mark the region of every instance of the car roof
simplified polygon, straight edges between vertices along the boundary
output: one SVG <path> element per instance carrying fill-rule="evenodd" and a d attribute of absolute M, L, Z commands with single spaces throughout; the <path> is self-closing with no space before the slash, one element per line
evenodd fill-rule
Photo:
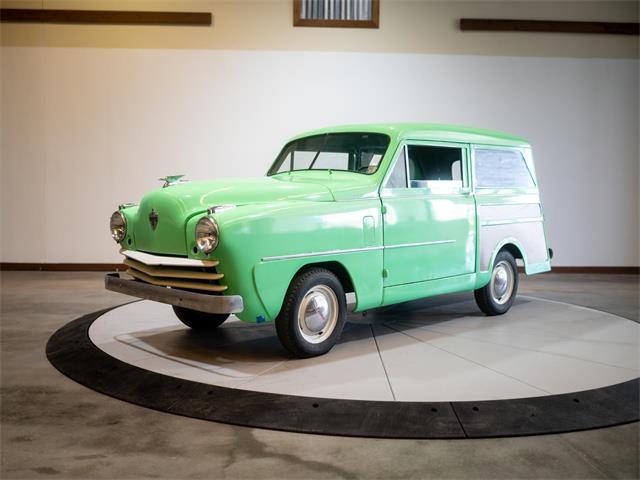
<path fill-rule="evenodd" d="M 388 124 L 362 124 L 335 126 L 309 131 L 295 136 L 291 140 L 309 136 L 330 133 L 356 132 L 383 133 L 399 140 L 427 140 L 449 142 L 474 143 L 511 146 L 528 146 L 529 142 L 524 138 L 501 132 L 462 126 L 426 123 L 390 123 Z"/>

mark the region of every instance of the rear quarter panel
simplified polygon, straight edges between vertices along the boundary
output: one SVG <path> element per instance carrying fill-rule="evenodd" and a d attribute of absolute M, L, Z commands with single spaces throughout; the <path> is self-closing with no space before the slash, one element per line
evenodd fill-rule
<path fill-rule="evenodd" d="M 544 216 L 530 147 L 519 148 L 523 155 L 536 186 L 532 188 L 510 188 L 506 189 L 492 188 L 474 188 L 476 203 L 478 232 L 477 263 L 477 271 L 482 283 L 489 278 L 486 274 L 492 267 L 496 255 L 507 244 L 515 245 L 521 253 L 526 274 L 532 274 L 550 270 L 550 262 L 544 222 Z M 486 148 L 482 144 L 473 147 Z M 472 165 L 475 170 L 475 156 Z"/>

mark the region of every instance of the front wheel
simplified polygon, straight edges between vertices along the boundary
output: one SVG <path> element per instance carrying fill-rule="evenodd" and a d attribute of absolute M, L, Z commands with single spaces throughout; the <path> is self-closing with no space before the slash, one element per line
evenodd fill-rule
<path fill-rule="evenodd" d="M 194 330 L 199 331 L 210 331 L 214 330 L 227 320 L 230 314 L 213 314 L 194 310 L 178 306 L 173 306 L 174 313 L 182 323 Z"/>
<path fill-rule="evenodd" d="M 477 305 L 485 314 L 492 316 L 504 314 L 510 309 L 516 297 L 518 285 L 518 276 L 516 262 L 512 254 L 507 251 L 500 251 L 496 257 L 492 271 L 489 283 L 482 288 L 478 289 L 474 292 Z"/>
<path fill-rule="evenodd" d="M 286 295 L 282 309 L 276 320 L 276 330 L 279 338 L 284 347 L 295 356 L 302 358 L 314 357 L 327 353 L 336 343 L 339 339 L 346 320 L 346 302 L 344 290 L 338 278 L 331 272 L 325 269 L 317 268 L 300 273 L 292 282 Z"/>

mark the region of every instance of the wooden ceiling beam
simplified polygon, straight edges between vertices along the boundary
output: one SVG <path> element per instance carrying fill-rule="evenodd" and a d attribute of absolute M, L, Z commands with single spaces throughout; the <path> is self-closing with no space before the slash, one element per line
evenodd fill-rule
<path fill-rule="evenodd" d="M 1 8 L 0 13 L 0 22 L 27 23 L 49 23 L 72 24 L 95 24 L 108 25 L 112 24 L 127 25 L 168 25 L 177 26 L 212 26 L 212 12 L 171 12 L 149 11 L 118 11 L 96 10 L 65 10 L 43 9 L 17 9 Z"/>
<path fill-rule="evenodd" d="M 499 19 L 461 18 L 460 23 L 460 29 L 463 31 L 484 31 L 527 32 L 568 33 L 595 34 L 639 35 L 639 23 L 594 22 L 578 21 L 525 20 Z"/>

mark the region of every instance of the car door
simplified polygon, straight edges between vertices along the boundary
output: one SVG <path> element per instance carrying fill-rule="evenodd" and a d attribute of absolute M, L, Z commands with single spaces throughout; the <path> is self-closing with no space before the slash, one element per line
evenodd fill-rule
<path fill-rule="evenodd" d="M 384 237 L 384 287 L 399 285 L 473 273 L 475 269 L 476 241 L 476 225 L 475 204 L 469 181 L 469 148 L 464 144 L 409 141 L 399 147 L 394 165 L 390 168 L 380 193 L 384 215 L 383 229 Z"/>

